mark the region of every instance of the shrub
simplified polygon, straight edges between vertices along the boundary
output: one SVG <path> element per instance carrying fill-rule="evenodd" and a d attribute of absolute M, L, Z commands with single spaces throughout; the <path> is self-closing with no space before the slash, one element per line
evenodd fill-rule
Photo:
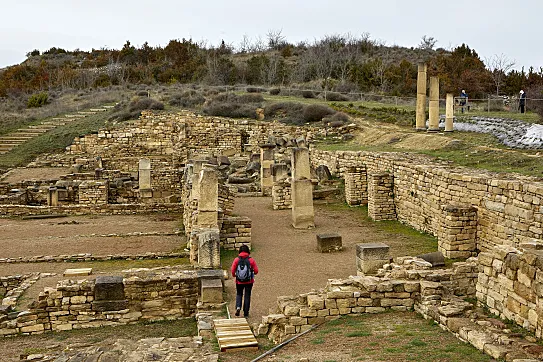
<path fill-rule="evenodd" d="M 337 92 L 344 93 L 358 92 L 358 88 L 357 85 L 351 82 L 342 82 L 335 86 L 334 90 Z"/>
<path fill-rule="evenodd" d="M 260 94 L 244 94 L 237 96 L 236 102 L 239 103 L 260 103 L 264 101 L 264 97 Z"/>
<path fill-rule="evenodd" d="M 149 94 L 148 91 L 144 90 L 141 90 L 136 93 L 138 95 L 136 96 L 144 97 L 148 97 Z"/>
<path fill-rule="evenodd" d="M 27 107 L 30 108 L 38 108 L 43 106 L 47 104 L 49 99 L 48 93 L 44 92 L 40 92 L 42 93 L 37 93 L 30 96 L 27 102 Z"/>
<path fill-rule="evenodd" d="M 164 109 L 164 105 L 163 103 L 151 98 L 135 98 L 129 105 L 129 111 L 132 112 L 146 110 L 162 110 Z"/>
<path fill-rule="evenodd" d="M 302 94 L 303 98 L 315 98 L 316 96 L 314 92 L 312 91 L 311 91 L 306 90 L 302 91 Z"/>
<path fill-rule="evenodd" d="M 351 121 L 351 118 L 345 113 L 341 112 L 337 112 L 331 116 L 329 120 L 330 120 L 331 123 L 339 124 L 340 121 L 343 124 L 347 123 Z"/>
<path fill-rule="evenodd" d="M 182 93 L 174 94 L 171 98 L 169 102 L 170 106 L 187 107 L 191 108 L 202 105 L 205 101 L 205 97 L 199 92 L 193 90 L 189 90 Z"/>
<path fill-rule="evenodd" d="M 280 88 L 273 88 L 269 90 L 269 94 L 272 95 L 276 95 L 280 94 L 281 91 Z"/>
<path fill-rule="evenodd" d="M 340 93 L 332 92 L 327 92 L 326 95 L 326 100 L 329 101 L 349 101 L 350 99 L 349 97 Z"/>
<path fill-rule="evenodd" d="M 302 117 L 304 106 L 303 104 L 294 102 L 281 102 L 277 103 L 273 103 L 265 108 L 265 115 L 266 119 L 278 119 L 283 122 L 284 119 L 297 120 L 303 122 L 303 117 Z"/>
<path fill-rule="evenodd" d="M 261 88 L 257 87 L 247 87 L 246 90 L 249 93 L 259 93 L 263 91 L 265 91 Z"/>
<path fill-rule="evenodd" d="M 235 103 L 210 103 L 204 107 L 203 112 L 208 115 L 214 116 L 218 116 L 236 118 L 249 118 L 256 119 L 256 106 L 252 105 Z"/>
<path fill-rule="evenodd" d="M 336 112 L 332 109 L 330 107 L 318 104 L 311 104 L 313 105 L 308 105 L 304 107 L 303 114 L 303 119 L 307 122 L 317 122 L 322 121 L 323 118 L 327 116 L 335 113 Z"/>

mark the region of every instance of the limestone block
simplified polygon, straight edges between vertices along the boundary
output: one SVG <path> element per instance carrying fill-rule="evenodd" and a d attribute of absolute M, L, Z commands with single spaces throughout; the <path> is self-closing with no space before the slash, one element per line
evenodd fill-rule
<path fill-rule="evenodd" d="M 205 229 L 199 230 L 198 235 L 198 263 L 201 268 L 208 269 L 221 269 L 220 256 L 220 239 L 219 230 L 211 228 L 212 229 Z"/>
<path fill-rule="evenodd" d="M 309 179 L 297 180 L 292 180 L 292 224 L 294 228 L 303 229 L 311 228 L 315 227 L 314 220 L 313 195 L 313 185 Z"/>
<path fill-rule="evenodd" d="M 317 234 L 317 250 L 322 253 L 326 252 L 330 252 L 339 251 L 342 249 L 342 238 L 339 234 L 335 233 L 329 233 L 327 234 Z"/>
<path fill-rule="evenodd" d="M 383 265 L 389 263 L 390 259 L 388 255 L 389 250 L 389 246 L 385 244 L 381 243 L 367 243 L 363 244 L 357 244 L 356 251 L 357 255 L 357 271 L 363 274 L 373 274 L 377 272 Z"/>
<path fill-rule="evenodd" d="M 223 287 L 221 279 L 201 279 L 201 301 L 204 303 L 223 303 Z"/>
<path fill-rule="evenodd" d="M 92 310 L 97 311 L 109 311 L 122 310 L 126 308 L 129 302 L 125 298 L 123 279 L 121 276 L 100 276 L 96 278 L 94 292 L 94 300 L 92 303 Z"/>

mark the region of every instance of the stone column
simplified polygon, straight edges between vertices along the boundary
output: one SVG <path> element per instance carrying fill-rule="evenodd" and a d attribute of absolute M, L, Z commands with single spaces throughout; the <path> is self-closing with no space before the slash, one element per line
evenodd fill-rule
<path fill-rule="evenodd" d="M 261 188 L 263 196 L 270 196 L 272 187 L 273 186 L 272 169 L 274 162 L 274 153 L 275 145 L 271 144 L 265 144 L 261 146 L 260 162 L 261 166 L 260 174 L 261 178 Z"/>
<path fill-rule="evenodd" d="M 220 256 L 220 243 L 219 230 L 216 228 L 210 228 L 208 229 L 203 229 L 199 230 L 198 237 L 198 267 L 205 269 L 221 269 Z"/>
<path fill-rule="evenodd" d="M 194 160 L 192 164 L 192 182 L 191 199 L 194 200 L 198 200 L 200 192 L 199 182 L 200 178 L 200 172 L 203 168 L 203 165 L 208 161 L 202 160 Z"/>
<path fill-rule="evenodd" d="M 292 222 L 293 227 L 303 229 L 315 227 L 314 222 L 313 195 L 313 186 L 310 179 L 310 173 L 309 150 L 306 148 L 292 148 L 292 160 L 291 164 L 292 180 L 291 186 L 292 198 Z"/>
<path fill-rule="evenodd" d="M 198 207 L 197 222 L 197 226 L 201 228 L 218 228 L 218 176 L 216 170 L 206 167 L 205 167 L 200 171 L 198 184 L 199 188 Z"/>
<path fill-rule="evenodd" d="M 446 258 L 467 258 L 476 254 L 477 211 L 476 207 L 470 206 L 447 205 L 442 207 L 442 215 L 443 219 L 442 226 L 438 233 L 438 249 Z"/>
<path fill-rule="evenodd" d="M 55 207 L 58 206 L 58 189 L 55 187 L 49 187 L 48 191 L 47 200 L 47 205 Z"/>
<path fill-rule="evenodd" d="M 273 165 L 272 170 L 273 183 L 278 182 L 285 178 L 287 178 L 288 174 L 288 166 L 284 163 L 280 163 Z"/>
<path fill-rule="evenodd" d="M 450 93 L 447 93 L 446 98 L 446 111 L 445 128 L 445 132 L 452 132 L 453 130 L 454 107 L 454 95 Z"/>
<path fill-rule="evenodd" d="M 304 178 L 310 179 L 311 177 L 310 171 L 309 150 L 306 148 L 292 148 L 291 167 L 292 179 L 298 180 Z"/>
<path fill-rule="evenodd" d="M 397 218 L 394 200 L 393 179 L 393 175 L 386 173 L 382 173 L 378 174 L 371 174 L 368 178 L 368 216 L 376 221 L 385 220 L 396 220 Z"/>
<path fill-rule="evenodd" d="M 430 78 L 430 89 L 429 112 L 429 125 L 428 132 L 439 132 L 439 78 L 434 76 Z"/>
<path fill-rule="evenodd" d="M 426 129 L 426 100 L 427 78 L 427 65 L 422 63 L 418 65 L 417 91 L 416 112 L 416 130 L 420 131 Z"/>
<path fill-rule="evenodd" d="M 150 159 L 143 158 L 139 160 L 139 174 L 138 176 L 140 197 L 145 198 L 152 198 L 151 175 L 151 163 Z"/>
<path fill-rule="evenodd" d="M 306 229 L 315 227 L 314 220 L 313 195 L 313 186 L 311 180 L 307 179 L 303 179 L 299 180 L 292 180 L 292 224 L 295 229 Z"/>

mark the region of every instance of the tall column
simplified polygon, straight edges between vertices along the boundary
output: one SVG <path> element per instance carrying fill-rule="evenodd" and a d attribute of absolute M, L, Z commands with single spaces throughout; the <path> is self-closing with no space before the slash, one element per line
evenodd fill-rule
<path fill-rule="evenodd" d="M 439 132 L 439 78 L 434 76 L 430 77 L 430 88 L 429 111 L 429 125 L 428 132 Z"/>
<path fill-rule="evenodd" d="M 454 107 L 454 98 L 453 94 L 449 93 L 447 93 L 446 98 L 446 111 L 445 128 L 445 132 L 452 132 L 453 130 Z"/>
<path fill-rule="evenodd" d="M 139 188 L 140 198 L 152 198 L 151 175 L 151 163 L 150 159 L 143 158 L 139 160 L 139 170 L 138 174 Z"/>
<path fill-rule="evenodd" d="M 315 227 L 314 222 L 313 193 L 313 186 L 310 177 L 310 173 L 309 152 L 307 148 L 294 148 L 292 151 L 292 181 L 291 185 L 292 193 L 292 224 L 294 228 L 305 229 Z"/>
<path fill-rule="evenodd" d="M 199 189 L 197 224 L 199 228 L 218 228 L 218 176 L 216 170 L 205 167 L 199 172 Z"/>
<path fill-rule="evenodd" d="M 296 180 L 304 178 L 310 179 L 311 177 L 310 171 L 309 152 L 308 148 L 293 148 L 292 151 L 291 166 L 292 178 Z"/>
<path fill-rule="evenodd" d="M 58 189 L 55 187 L 49 187 L 47 197 L 47 205 L 55 207 L 58 206 Z"/>
<path fill-rule="evenodd" d="M 422 131 L 426 129 L 426 99 L 427 77 L 427 65 L 422 63 L 418 65 L 417 91 L 416 112 L 416 130 Z"/>
<path fill-rule="evenodd" d="M 194 160 L 192 164 L 193 165 L 192 172 L 192 182 L 191 199 L 194 200 L 198 200 L 200 192 L 199 179 L 200 181 L 200 172 L 203 168 L 203 165 L 207 162 L 204 160 Z"/>
<path fill-rule="evenodd" d="M 272 187 L 273 186 L 272 169 L 274 162 L 274 154 L 275 144 L 263 144 L 261 148 L 260 162 L 261 166 L 260 174 L 261 178 L 261 188 L 263 196 L 270 196 Z"/>

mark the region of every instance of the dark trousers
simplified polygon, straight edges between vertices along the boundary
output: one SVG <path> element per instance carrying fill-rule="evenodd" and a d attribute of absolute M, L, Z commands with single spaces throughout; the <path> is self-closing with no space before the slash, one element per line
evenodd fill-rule
<path fill-rule="evenodd" d="M 236 284 L 236 309 L 242 309 L 242 298 L 243 300 L 243 308 L 244 316 L 248 316 L 249 314 L 251 294 L 253 285 L 252 283 L 248 284 Z"/>
<path fill-rule="evenodd" d="M 520 104 L 519 106 L 520 110 L 520 113 L 525 113 L 525 106 L 524 104 Z"/>

